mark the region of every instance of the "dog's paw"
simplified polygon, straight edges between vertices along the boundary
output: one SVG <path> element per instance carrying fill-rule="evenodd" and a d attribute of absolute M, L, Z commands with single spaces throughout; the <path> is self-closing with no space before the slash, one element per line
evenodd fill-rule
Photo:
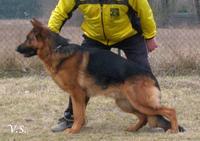
<path fill-rule="evenodd" d="M 79 133 L 80 130 L 78 129 L 77 129 L 70 128 L 66 129 L 66 131 L 68 134 L 72 134 Z"/>
<path fill-rule="evenodd" d="M 173 129 L 169 129 L 165 132 L 170 133 L 178 133 L 179 132 L 177 128 L 177 130 Z"/>
<path fill-rule="evenodd" d="M 130 126 L 124 131 L 132 132 L 136 132 L 137 130 L 136 126 Z"/>

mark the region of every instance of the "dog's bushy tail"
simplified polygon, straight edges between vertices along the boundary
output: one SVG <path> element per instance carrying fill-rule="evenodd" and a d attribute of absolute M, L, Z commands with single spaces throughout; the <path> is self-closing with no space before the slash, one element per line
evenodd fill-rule
<path fill-rule="evenodd" d="M 160 115 L 156 115 L 158 116 L 148 116 L 148 123 L 150 127 L 158 127 L 164 129 L 164 131 L 166 131 L 171 128 L 171 123 L 166 119 L 162 116 Z M 179 132 L 185 132 L 186 131 L 183 127 L 179 125 L 178 128 L 179 128 Z"/>

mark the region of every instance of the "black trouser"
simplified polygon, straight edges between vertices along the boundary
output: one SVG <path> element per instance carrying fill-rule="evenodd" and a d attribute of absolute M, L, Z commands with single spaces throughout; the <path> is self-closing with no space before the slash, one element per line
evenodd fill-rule
<path fill-rule="evenodd" d="M 145 40 L 142 35 L 135 35 L 120 42 L 111 46 L 107 46 L 101 43 L 91 39 L 84 36 L 85 39 L 84 40 L 82 43 L 82 46 L 88 48 L 96 48 L 109 50 L 112 48 L 117 48 L 124 51 L 125 54 L 127 58 L 128 59 L 136 63 L 137 63 L 142 66 L 151 71 L 150 65 L 148 59 L 148 53 Z M 70 118 L 66 116 L 70 115 L 69 114 L 69 111 L 72 115 L 73 113 L 71 98 L 69 100 L 69 104 L 67 109 L 65 112 L 64 116 L 67 118 Z M 86 106 L 87 104 L 90 98 L 86 98 Z"/>

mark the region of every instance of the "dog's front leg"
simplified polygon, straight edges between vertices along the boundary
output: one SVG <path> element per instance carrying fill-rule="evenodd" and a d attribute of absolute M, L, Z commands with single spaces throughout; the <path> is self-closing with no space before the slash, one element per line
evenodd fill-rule
<path fill-rule="evenodd" d="M 67 129 L 67 132 L 70 133 L 78 133 L 83 125 L 85 120 L 85 101 L 86 95 L 84 91 L 81 89 L 77 88 L 72 92 L 71 99 L 72 97 L 72 102 L 74 117 L 74 122 L 72 126 L 72 128 Z"/>

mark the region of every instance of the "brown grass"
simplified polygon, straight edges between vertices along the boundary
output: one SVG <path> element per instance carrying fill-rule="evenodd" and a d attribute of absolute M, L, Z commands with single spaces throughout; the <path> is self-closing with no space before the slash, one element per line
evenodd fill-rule
<path fill-rule="evenodd" d="M 153 69 L 156 72 L 160 74 L 167 74 L 174 75 L 183 74 L 181 75 L 191 74 L 195 73 L 200 74 L 200 56 L 200 46 L 199 48 L 200 42 L 199 38 L 200 36 L 200 30 L 194 28 L 192 29 L 188 29 L 184 28 L 180 29 L 175 29 L 171 28 L 173 29 L 159 29 L 159 30 L 157 38 L 159 46 L 157 50 L 150 54 L 150 61 L 152 65 Z"/>
<path fill-rule="evenodd" d="M 195 73 L 200 74 L 200 46 L 199 48 L 200 42 L 200 30 L 198 27 L 190 28 L 191 29 L 184 27 L 180 29 L 171 28 L 165 29 L 158 29 L 158 34 L 157 38 L 159 46 L 157 50 L 149 54 L 150 58 L 150 62 L 155 73 L 158 74 L 166 74 L 170 75 L 185 74 L 191 74 Z M 43 70 L 41 65 L 36 58 L 29 59 L 23 60 L 25 59 L 15 52 L 16 46 L 23 42 L 27 33 L 31 28 L 31 24 L 26 20 L 10 20 L 6 21 L 4 20 L 0 20 L 0 40 L 1 40 L 0 44 L 1 48 L 0 53 L 0 70 L 15 70 L 30 71 L 37 72 Z M 80 44 L 82 39 L 82 33 L 79 28 L 66 25 L 63 30 L 61 34 L 68 38 L 73 42 Z M 48 22 L 43 20 L 45 24 Z"/>
<path fill-rule="evenodd" d="M 27 140 L 30 141 L 60 141 L 64 140 L 85 141 L 103 140 L 106 141 L 119 141 L 124 140 L 129 141 L 133 140 L 140 141 L 153 141 L 157 140 L 166 141 L 177 141 L 184 140 L 182 141 L 190 140 L 194 141 L 200 140 L 200 117 L 199 109 L 200 105 L 200 80 L 198 76 L 172 77 L 159 77 L 162 91 L 162 103 L 169 106 L 176 107 L 178 118 L 179 123 L 184 126 L 188 131 L 184 133 L 172 134 L 165 133 L 161 130 L 152 129 L 147 126 L 143 127 L 139 132 L 131 133 L 123 130 L 131 123 L 135 123 L 137 118 L 133 115 L 127 114 L 120 111 L 111 99 L 100 97 L 92 98 L 87 108 L 87 117 L 88 121 L 86 126 L 82 129 L 80 134 L 74 135 L 69 135 L 65 132 L 55 134 L 50 131 L 51 126 L 56 125 L 57 119 L 62 116 L 67 104 L 68 95 L 59 89 L 49 77 L 34 75 L 33 76 L 13 77 L 8 76 L 0 79 L 0 112 L 1 110 L 0 119 L 0 141 L 23 141 Z M 9 124 L 18 125 L 18 126 L 23 125 L 26 132 L 21 134 L 17 133 L 11 133 Z"/>

